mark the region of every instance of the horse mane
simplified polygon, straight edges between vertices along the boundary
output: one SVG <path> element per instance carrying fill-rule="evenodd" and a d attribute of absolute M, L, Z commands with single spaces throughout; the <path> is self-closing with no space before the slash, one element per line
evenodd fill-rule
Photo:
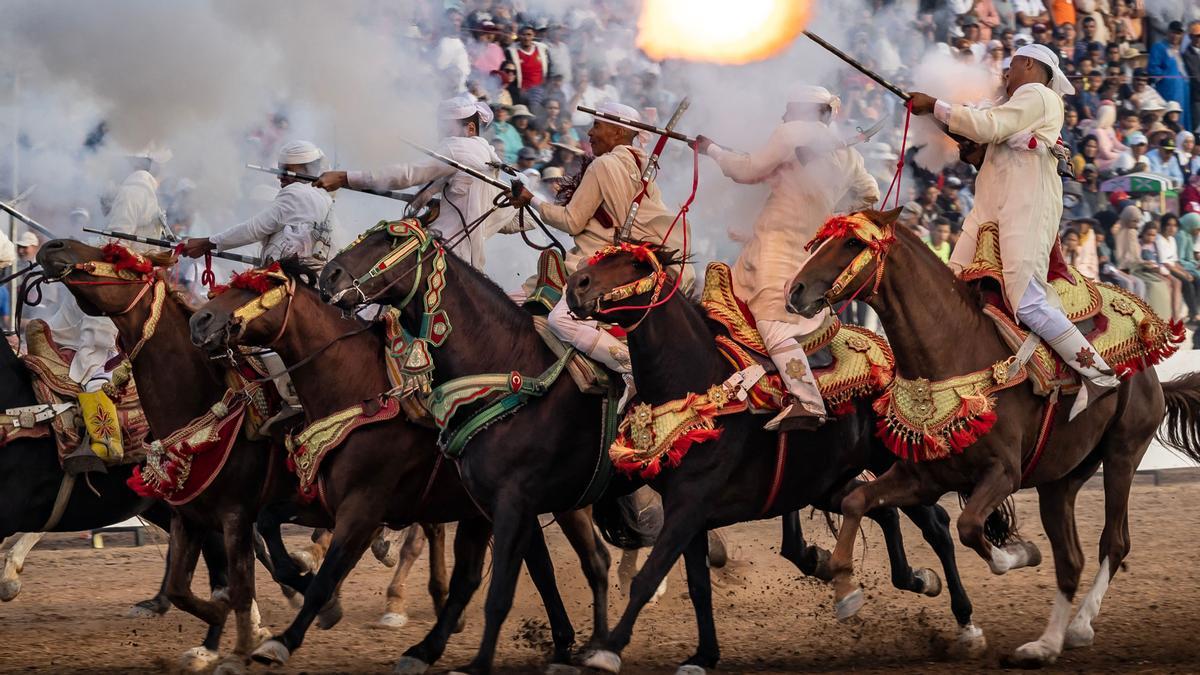
<path fill-rule="evenodd" d="M 294 255 L 280 260 L 277 264 L 280 271 L 310 288 L 315 290 L 318 286 L 320 273 L 324 265 L 323 261 L 310 257 L 301 257 Z"/>
<path fill-rule="evenodd" d="M 116 242 L 111 242 L 101 247 L 102 259 L 113 264 L 115 270 L 120 271 L 126 270 L 138 273 L 145 274 L 152 272 L 154 268 L 164 268 L 174 266 L 178 259 L 174 252 L 169 251 L 137 253 L 124 245 Z"/>
<path fill-rule="evenodd" d="M 982 310 L 985 305 L 984 297 L 978 284 L 968 284 L 950 269 L 948 265 L 944 265 L 952 278 L 955 290 L 970 304 Z M 893 227 L 896 238 L 908 238 L 910 243 L 914 243 L 927 250 L 932 255 L 932 249 L 912 231 L 905 227 Z"/>

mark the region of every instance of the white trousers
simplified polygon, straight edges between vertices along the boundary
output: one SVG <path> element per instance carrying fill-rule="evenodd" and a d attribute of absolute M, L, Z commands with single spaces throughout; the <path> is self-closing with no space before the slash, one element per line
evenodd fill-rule
<path fill-rule="evenodd" d="M 1016 312 L 1017 317 L 1026 327 L 1039 336 L 1048 341 L 1052 340 L 1072 329 L 1073 325 L 1062 310 L 1049 302 L 1044 288 L 1040 283 L 1030 282 L 1019 302 Z"/>
<path fill-rule="evenodd" d="M 790 394 L 812 412 L 824 414 L 825 410 L 823 400 L 800 340 L 812 330 L 804 324 L 775 321 L 757 321 L 757 327 L 769 354 Z"/>
<path fill-rule="evenodd" d="M 570 344 L 615 372 L 625 374 L 631 373 L 631 367 L 628 347 L 614 336 L 599 327 L 599 322 L 594 320 L 580 319 L 572 317 L 564 297 L 557 303 L 547 317 L 551 331 L 560 339 Z"/>

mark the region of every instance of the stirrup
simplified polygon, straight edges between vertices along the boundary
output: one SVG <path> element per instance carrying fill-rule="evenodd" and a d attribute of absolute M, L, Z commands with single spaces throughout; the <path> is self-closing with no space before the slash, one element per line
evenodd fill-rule
<path fill-rule="evenodd" d="M 770 431 L 812 431 L 823 425 L 826 421 L 825 415 L 811 410 L 799 402 L 794 402 L 784 407 L 778 414 L 764 425 L 764 429 Z"/>
<path fill-rule="evenodd" d="M 1073 420 L 1094 402 L 1117 390 L 1120 384 L 1119 380 L 1112 376 L 1111 373 L 1106 373 L 1104 379 L 1112 378 L 1112 382 L 1097 383 L 1087 378 L 1082 378 L 1082 385 L 1070 411 L 1068 421 Z"/>

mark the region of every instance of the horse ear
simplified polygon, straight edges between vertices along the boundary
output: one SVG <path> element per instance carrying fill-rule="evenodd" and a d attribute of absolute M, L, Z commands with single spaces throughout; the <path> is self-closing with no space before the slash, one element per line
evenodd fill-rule
<path fill-rule="evenodd" d="M 903 207 L 898 207 L 887 211 L 875 212 L 875 217 L 873 218 L 877 224 L 889 226 L 894 225 L 902 211 Z"/>
<path fill-rule="evenodd" d="M 148 252 L 141 254 L 155 267 L 172 267 L 177 263 L 178 257 L 173 251 L 156 251 L 154 252 Z"/>

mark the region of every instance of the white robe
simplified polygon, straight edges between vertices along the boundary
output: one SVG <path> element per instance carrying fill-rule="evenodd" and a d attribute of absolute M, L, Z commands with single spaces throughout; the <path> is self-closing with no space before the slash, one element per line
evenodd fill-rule
<path fill-rule="evenodd" d="M 108 227 L 112 231 L 152 238 L 162 238 L 165 219 L 157 198 L 158 181 L 148 171 L 140 170 L 134 172 L 123 181 L 115 194 L 109 215 Z"/>
<path fill-rule="evenodd" d="M 332 233 L 336 228 L 337 222 L 333 212 L 333 199 L 329 192 L 306 183 L 296 182 L 288 185 L 279 190 L 270 206 L 248 220 L 209 238 L 220 252 L 254 243 L 260 243 L 262 261 L 276 261 L 294 255 L 301 257 L 316 257 L 327 261 L 330 251 Z"/>
<path fill-rule="evenodd" d="M 1019 87 L 1008 101 L 989 109 L 974 109 L 961 105 L 950 106 L 949 131 L 988 146 L 986 156 L 976 180 L 976 198 L 974 206 L 964 219 L 963 231 L 951 257 L 951 264 L 965 267 L 974 260 L 978 228 L 983 222 L 995 222 L 998 226 L 1005 290 L 1010 307 L 1017 309 L 1029 283 L 1037 283 L 1049 289 L 1047 281 L 1050 253 L 1057 234 L 1063 209 L 1062 182 L 1057 173 L 1057 160 L 1050 150 L 1058 138 L 1063 123 L 1064 109 L 1062 98 L 1044 85 L 1032 83 Z M 1046 295 L 1051 303 L 1057 303 L 1057 294 L 1047 290 Z M 1036 141 L 1036 148 L 1028 148 L 1031 135 Z"/>
<path fill-rule="evenodd" d="M 805 323 L 803 318 L 786 310 L 787 289 L 809 254 L 803 248 L 828 218 L 837 212 L 853 212 L 869 207 L 879 200 L 878 183 L 865 167 L 863 158 L 856 149 L 845 147 L 830 128 L 818 122 L 793 120 L 777 127 L 763 148 L 752 154 L 735 153 L 713 145 L 707 151 L 727 177 L 744 184 L 768 183 L 771 192 L 754 226 L 754 235 L 746 245 L 733 268 L 733 280 L 736 294 L 747 303 L 756 320 Z M 812 155 L 803 166 L 797 157 L 796 148 L 803 148 Z"/>
<path fill-rule="evenodd" d="M 498 188 L 465 174 L 434 158 L 426 158 L 413 163 L 396 165 L 377 171 L 352 171 L 348 173 L 348 186 L 356 188 L 366 187 L 382 190 L 399 190 L 436 181 L 430 192 L 442 192 L 442 202 L 439 217 L 428 228 L 438 233 L 446 240 L 457 239 L 466 224 L 470 224 L 492 208 L 494 198 L 501 192 Z M 483 269 L 485 263 L 484 243 L 492 234 L 516 231 L 516 209 L 498 208 L 469 235 L 450 250 L 477 269 Z M 482 137 L 445 137 L 438 147 L 437 152 L 494 178 L 499 178 L 499 170 L 488 166 L 489 162 L 499 164 L 500 160 L 490 143 Z"/>
<path fill-rule="evenodd" d="M 69 377 L 84 387 L 85 391 L 96 391 L 105 382 L 110 380 L 111 376 L 103 367 L 116 353 L 117 328 L 109 318 L 84 314 L 73 294 L 63 291 L 60 295 L 55 314 L 46 321 L 56 343 L 63 348 L 74 350 L 75 354 L 69 368 Z"/>

